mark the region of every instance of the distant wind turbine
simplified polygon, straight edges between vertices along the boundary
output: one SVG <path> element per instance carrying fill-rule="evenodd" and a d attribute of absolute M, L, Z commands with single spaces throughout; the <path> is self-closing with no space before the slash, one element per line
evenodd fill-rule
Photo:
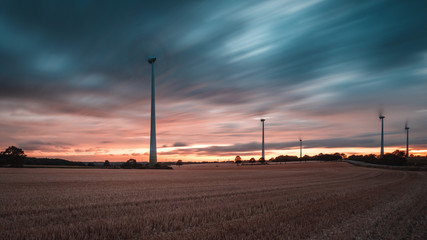
<path fill-rule="evenodd" d="M 406 138 L 406 158 L 410 157 L 409 156 L 409 130 L 410 128 L 408 127 L 408 123 L 406 120 L 405 124 Z"/>
<path fill-rule="evenodd" d="M 261 119 L 262 125 L 262 159 L 265 160 L 265 155 L 264 140 L 264 125 L 265 119 Z"/>
<path fill-rule="evenodd" d="M 154 167 L 156 165 L 157 161 L 156 137 L 156 126 L 155 105 L 155 86 L 154 67 L 154 63 L 156 60 L 156 56 L 152 56 L 148 58 L 148 63 L 151 64 L 152 68 L 151 81 L 151 121 L 150 142 L 150 152 L 149 163 L 150 167 Z"/>
<path fill-rule="evenodd" d="M 300 143 L 300 159 L 302 159 L 302 139 L 301 138 L 299 139 Z"/>
<path fill-rule="evenodd" d="M 381 158 L 385 157 L 384 156 L 384 118 L 385 118 L 382 113 L 383 112 L 380 112 L 379 117 L 379 118 L 381 121 L 381 151 L 380 155 L 381 153 Z"/>

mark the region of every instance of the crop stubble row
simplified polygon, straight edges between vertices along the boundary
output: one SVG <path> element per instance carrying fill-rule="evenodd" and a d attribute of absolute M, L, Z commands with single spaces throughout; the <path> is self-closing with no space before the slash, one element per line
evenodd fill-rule
<path fill-rule="evenodd" d="M 320 239 L 324 238 L 337 239 L 352 238 L 371 239 L 427 239 L 426 215 L 427 177 L 425 172 L 409 172 L 355 167 L 345 163 L 311 163 L 263 166 L 237 166 L 223 164 L 218 167 L 200 166 L 182 167 L 172 171 L 99 169 L 90 170 L 66 169 L 1 169 L 0 181 L 2 192 L 0 199 L 0 239 L 45 239 L 49 238 L 72 239 L 259 239 Z"/>

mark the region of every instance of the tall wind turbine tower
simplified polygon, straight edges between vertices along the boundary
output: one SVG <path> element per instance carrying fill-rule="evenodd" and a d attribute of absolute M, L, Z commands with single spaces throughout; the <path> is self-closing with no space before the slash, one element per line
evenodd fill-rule
<path fill-rule="evenodd" d="M 408 124 L 406 121 L 405 125 L 406 137 L 406 158 L 410 157 L 409 156 L 409 131 L 410 127 L 409 129 Z"/>
<path fill-rule="evenodd" d="M 300 143 L 300 159 L 302 159 L 302 139 L 299 139 Z"/>
<path fill-rule="evenodd" d="M 265 155 L 264 140 L 264 125 L 265 119 L 261 119 L 262 125 L 262 159 L 265 160 Z"/>
<path fill-rule="evenodd" d="M 379 118 L 381 121 L 381 151 L 380 155 L 381 153 L 381 158 L 385 157 L 384 156 L 384 119 L 385 117 L 381 114 L 380 114 Z"/>
<path fill-rule="evenodd" d="M 154 61 L 155 63 L 157 57 L 153 56 L 148 58 L 148 63 L 151 64 L 152 69 L 151 78 L 151 118 L 150 145 L 150 154 L 149 163 L 150 167 L 154 167 L 157 162 L 156 138 L 156 126 L 155 105 L 155 87 L 154 66 Z"/>

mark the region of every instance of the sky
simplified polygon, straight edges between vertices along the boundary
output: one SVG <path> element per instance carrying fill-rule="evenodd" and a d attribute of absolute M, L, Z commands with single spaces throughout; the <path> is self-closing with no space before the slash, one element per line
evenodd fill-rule
<path fill-rule="evenodd" d="M 151 68 L 147 61 L 148 56 L 155 55 L 157 131 L 158 161 L 212 161 L 233 159 L 238 154 L 244 159 L 261 157 L 261 118 L 265 118 L 266 159 L 280 155 L 299 155 L 299 139 L 303 140 L 304 154 L 343 152 L 349 154 L 380 153 L 380 112 L 384 114 L 386 152 L 406 148 L 405 121 L 410 126 L 410 152 L 416 154 L 427 155 L 427 8 L 427 1 L 350 1 L 336 0 L 196 1 L 92 1 L 88 0 L 60 1 L 25 1 L 5 0 L 0 2 L 0 147 L 19 146 L 30 156 L 63 158 L 76 161 L 125 161 L 130 158 L 148 162 L 150 128 Z"/>

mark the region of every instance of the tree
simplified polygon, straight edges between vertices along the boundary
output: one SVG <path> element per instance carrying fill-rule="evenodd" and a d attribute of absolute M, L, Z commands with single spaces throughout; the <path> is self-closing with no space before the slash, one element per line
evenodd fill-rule
<path fill-rule="evenodd" d="M 252 157 L 249 161 L 251 164 L 255 163 L 256 159 L 255 161 L 255 158 Z"/>
<path fill-rule="evenodd" d="M 385 154 L 384 155 L 382 159 L 380 159 L 380 164 L 393 165 L 407 165 L 407 161 L 405 156 L 406 154 L 404 151 L 396 150 L 394 152 Z"/>
<path fill-rule="evenodd" d="M 126 163 L 130 165 L 136 165 L 137 161 L 134 159 L 129 159 Z"/>
<path fill-rule="evenodd" d="M 306 162 L 307 161 L 309 161 L 313 159 L 308 155 L 304 155 L 302 159 Z"/>
<path fill-rule="evenodd" d="M 242 160 L 240 156 L 238 154 L 235 158 L 235 162 L 237 166 L 242 163 Z"/>
<path fill-rule="evenodd" d="M 129 159 L 129 160 L 121 165 L 121 168 L 129 168 L 127 169 L 134 168 L 138 168 L 138 165 L 135 159 Z"/>
<path fill-rule="evenodd" d="M 178 160 L 176 164 L 176 165 L 180 167 L 182 164 L 183 166 L 183 161 L 182 160 Z"/>
<path fill-rule="evenodd" d="M 109 161 L 110 160 L 105 160 L 104 165 L 105 168 L 109 168 L 111 165 Z"/>
<path fill-rule="evenodd" d="M 273 161 L 276 162 L 284 162 L 286 163 L 288 161 L 297 161 L 300 159 L 296 156 L 292 156 L 286 155 L 287 156 L 281 155 L 277 156 L 276 159 L 275 157 Z"/>
<path fill-rule="evenodd" d="M 392 152 L 392 154 L 398 157 L 405 157 L 406 153 L 404 151 L 396 150 Z"/>
<path fill-rule="evenodd" d="M 27 156 L 25 155 L 23 150 L 14 146 L 10 146 L 4 151 L 0 153 L 0 165 L 10 165 L 13 167 L 23 167 L 24 163 L 25 160 Z"/>
<path fill-rule="evenodd" d="M 338 153 L 330 154 L 326 154 L 320 153 L 317 155 L 313 156 L 314 161 L 315 160 L 326 161 L 336 161 L 342 159 L 342 154 Z"/>
<path fill-rule="evenodd" d="M 259 161 L 261 164 L 265 164 L 266 162 L 264 158 L 262 156 L 259 160 Z"/>

